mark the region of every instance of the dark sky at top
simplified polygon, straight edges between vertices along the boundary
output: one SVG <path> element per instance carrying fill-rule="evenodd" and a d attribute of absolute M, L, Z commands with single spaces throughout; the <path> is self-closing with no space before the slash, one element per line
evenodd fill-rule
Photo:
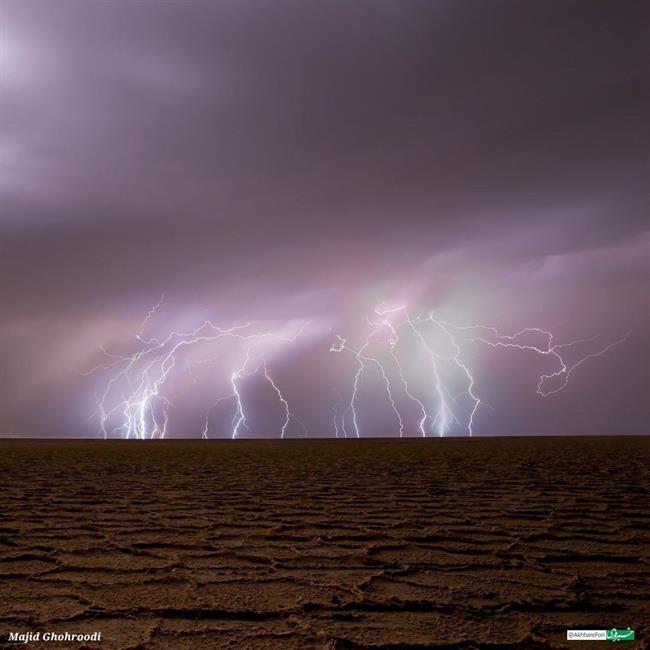
<path fill-rule="evenodd" d="M 165 291 L 167 327 L 209 316 L 225 322 L 253 319 L 279 323 L 306 317 L 336 331 L 357 327 L 373 304 L 403 298 L 420 308 L 435 308 L 461 323 L 484 321 L 513 331 L 531 325 L 554 329 L 562 340 L 599 334 L 615 338 L 633 329 L 626 344 L 579 369 L 570 388 L 541 404 L 536 395 L 509 400 L 509 382 L 520 382 L 521 369 L 502 367 L 492 381 L 498 403 L 480 424 L 483 433 L 647 433 L 650 138 L 650 10 L 648 2 L 574 1 L 282 1 L 200 2 L 0 0 L 0 433 L 6 435 L 96 435 L 91 380 L 79 374 L 96 364 L 99 345 L 117 348 L 137 332 L 139 320 Z M 300 417 L 310 420 L 309 404 Z"/>

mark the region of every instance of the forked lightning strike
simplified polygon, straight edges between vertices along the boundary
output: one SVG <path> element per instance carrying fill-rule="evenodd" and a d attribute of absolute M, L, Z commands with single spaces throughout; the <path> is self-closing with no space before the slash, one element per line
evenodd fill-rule
<path fill-rule="evenodd" d="M 411 318 L 405 305 L 393 308 L 376 307 L 375 314 L 380 320 L 368 320 L 370 331 L 357 350 L 339 335 L 329 351 L 339 353 L 345 351 L 351 352 L 357 360 L 349 401 L 340 425 L 337 421 L 338 409 L 335 410 L 335 431 L 347 436 L 346 414 L 350 414 L 353 434 L 357 437 L 361 436 L 358 396 L 362 377 L 372 365 L 378 367 L 385 383 L 387 400 L 395 414 L 398 424 L 396 433 L 402 437 L 405 432 L 405 418 L 397 406 L 397 397 L 390 377 L 397 375 L 405 401 L 417 406 L 421 416 L 415 429 L 419 435 L 426 436 L 428 431 L 444 437 L 456 423 L 467 435 L 473 436 L 476 417 L 480 408 L 488 405 L 479 397 L 474 376 L 463 354 L 463 343 L 484 344 L 493 348 L 510 348 L 552 358 L 557 362 L 557 370 L 539 375 L 536 394 L 545 397 L 557 393 L 567 386 L 572 372 L 589 359 L 600 356 L 626 341 L 631 332 L 597 350 L 584 354 L 571 364 L 566 359 L 566 353 L 577 345 L 591 342 L 597 338 L 579 339 L 565 344 L 555 344 L 553 334 L 539 328 L 526 328 L 512 335 L 501 335 L 496 328 L 482 325 L 460 326 L 437 319 L 433 312 Z M 403 343 L 408 335 L 429 363 L 430 377 L 419 392 L 410 388 L 412 380 L 407 379 L 407 371 L 396 350 Z M 392 374 L 378 354 L 372 355 L 368 350 L 372 343 L 377 347 L 386 346 L 395 369 Z M 531 334 L 541 337 L 545 343 L 539 346 L 521 339 Z M 378 341 L 378 334 L 385 328 L 390 334 L 386 341 Z M 554 387 L 547 386 L 558 377 L 560 383 Z M 465 407 L 457 402 L 461 397 L 466 401 Z M 434 331 L 428 333 L 423 330 L 427 326 Z M 456 408 L 465 412 L 457 415 Z"/>
<path fill-rule="evenodd" d="M 187 332 L 172 331 L 165 339 L 145 338 L 143 330 L 162 304 L 162 297 L 160 302 L 150 310 L 140 327 L 135 338 L 146 346 L 131 356 L 118 355 L 102 350 L 113 362 L 95 367 L 86 375 L 100 369 L 116 371 L 97 400 L 101 431 L 105 438 L 118 435 L 126 439 L 133 438 L 143 439 L 164 438 L 168 434 L 169 412 L 174 403 L 163 392 L 164 385 L 170 379 L 183 350 L 199 344 L 212 344 L 223 339 L 231 339 L 244 345 L 244 354 L 242 364 L 230 373 L 231 394 L 218 399 L 208 410 L 204 419 L 203 437 L 208 437 L 210 414 L 220 403 L 229 400 L 234 402 L 231 437 L 238 438 L 242 428 L 248 429 L 245 407 L 239 385 L 244 378 L 261 372 L 273 389 L 288 415 L 282 427 L 283 436 L 286 431 L 292 416 L 303 430 L 305 426 L 290 412 L 288 403 L 277 384 L 271 377 L 265 359 L 253 369 L 249 369 L 253 348 L 262 342 L 270 340 L 280 343 L 293 344 L 310 324 L 306 322 L 290 337 L 275 332 L 245 333 L 252 327 L 250 322 L 224 329 L 207 320 L 195 330 Z"/>
<path fill-rule="evenodd" d="M 477 417 L 486 402 L 482 399 L 467 357 L 467 346 L 484 346 L 530 353 L 553 360 L 557 368 L 538 377 L 537 394 L 542 397 L 553 395 L 566 387 L 573 372 L 588 360 L 602 355 L 626 341 L 630 333 L 615 341 L 576 357 L 575 348 L 594 342 L 594 338 L 555 344 L 552 332 L 535 327 L 525 328 L 511 335 L 501 334 L 496 328 L 481 324 L 461 326 L 436 318 L 433 312 L 412 316 L 405 305 L 391 308 L 377 307 L 366 323 L 367 331 L 359 347 L 355 347 L 339 334 L 328 352 L 353 356 L 356 367 L 351 376 L 346 400 L 339 389 L 323 389 L 325 394 L 333 391 L 338 399 L 331 407 L 335 437 L 361 437 L 364 416 L 360 396 L 363 380 L 372 373 L 381 380 L 387 406 L 392 414 L 396 435 L 444 436 L 450 433 L 473 435 Z M 244 430 L 251 432 L 248 415 L 254 408 L 241 391 L 247 380 L 257 375 L 267 384 L 281 408 L 282 414 L 277 435 L 284 438 L 298 427 L 304 436 L 308 435 L 307 427 L 293 412 L 269 366 L 261 345 L 265 341 L 293 345 L 310 324 L 306 322 L 291 336 L 271 331 L 256 332 L 250 322 L 224 329 L 207 320 L 195 330 L 187 332 L 172 331 L 165 339 L 145 336 L 145 330 L 163 304 L 164 294 L 158 303 L 148 312 L 135 337 L 144 347 L 128 357 L 101 350 L 110 362 L 92 369 L 113 372 L 97 401 L 101 431 L 106 438 L 118 435 L 125 438 L 164 438 L 169 432 L 170 411 L 175 405 L 165 388 L 185 351 L 198 346 L 215 345 L 222 340 L 230 340 L 240 346 L 241 362 L 224 373 L 231 390 L 211 404 L 203 418 L 202 437 L 209 438 L 212 414 L 223 404 L 230 404 L 232 411 L 230 436 L 238 439 Z M 196 384 L 189 360 L 185 359 L 183 364 Z M 219 361 L 219 357 L 203 359 L 199 362 Z"/>

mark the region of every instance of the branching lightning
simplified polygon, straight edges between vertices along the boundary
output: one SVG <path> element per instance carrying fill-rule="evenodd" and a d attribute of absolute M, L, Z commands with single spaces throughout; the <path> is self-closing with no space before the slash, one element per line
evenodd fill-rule
<path fill-rule="evenodd" d="M 363 406 L 362 386 L 367 379 L 379 380 L 396 435 L 443 436 L 453 433 L 472 435 L 485 402 L 470 363 L 472 352 L 476 347 L 511 350 L 549 359 L 556 367 L 539 374 L 536 393 L 544 399 L 565 389 L 574 371 L 587 361 L 600 356 L 626 341 L 630 334 L 593 349 L 595 337 L 557 344 L 551 331 L 529 326 L 512 334 L 501 334 L 496 328 L 481 324 L 460 326 L 437 318 L 434 312 L 412 315 L 405 305 L 388 308 L 380 305 L 366 321 L 366 331 L 358 348 L 341 335 L 336 335 L 328 350 L 354 359 L 354 368 L 346 389 L 331 388 L 338 399 L 331 407 L 334 437 L 362 437 L 367 411 Z M 250 413 L 255 413 L 255 404 L 246 395 L 246 383 L 256 376 L 269 388 L 282 411 L 277 433 L 280 438 L 299 432 L 307 438 L 308 428 L 292 409 L 269 363 L 267 352 L 268 346 L 289 346 L 295 343 L 311 323 L 305 322 L 290 335 L 276 331 L 259 331 L 249 322 L 223 329 L 208 319 L 192 331 L 173 331 L 163 338 L 150 337 L 144 333 L 163 305 L 164 295 L 145 316 L 134 338 L 141 348 L 129 356 L 101 350 L 108 361 L 85 374 L 101 371 L 111 373 L 97 399 L 100 426 L 103 436 L 144 439 L 163 438 L 169 434 L 170 414 L 175 405 L 173 392 L 169 389 L 175 377 L 185 367 L 194 385 L 199 384 L 192 368 L 193 363 L 217 363 L 224 371 L 220 381 L 229 388 L 208 407 L 203 418 L 202 437 L 210 437 L 214 413 L 226 407 L 232 415 L 229 436 L 236 439 L 246 431 L 251 434 Z M 214 350 L 222 341 L 230 341 L 229 354 L 235 351 L 239 360 L 234 365 L 221 354 L 214 356 Z M 200 355 L 208 348 L 213 354 L 192 362 L 187 357 L 188 351 Z"/>
<path fill-rule="evenodd" d="M 130 356 L 117 355 L 102 349 L 103 354 L 113 360 L 110 364 L 97 366 L 85 374 L 90 374 L 98 370 L 110 370 L 114 372 L 97 400 L 101 431 L 105 438 L 117 436 L 142 439 L 163 438 L 168 434 L 169 413 L 174 404 L 162 390 L 171 377 L 184 349 L 227 339 L 243 344 L 244 353 L 241 365 L 233 370 L 229 376 L 232 393 L 220 398 L 210 406 L 205 415 L 202 436 L 208 438 L 210 413 L 223 402 L 231 401 L 234 405 L 231 438 L 237 438 L 243 429 L 248 429 L 245 404 L 240 389 L 240 383 L 246 378 L 261 372 L 274 391 L 287 414 L 282 430 L 283 437 L 292 417 L 306 434 L 303 423 L 291 413 L 288 402 L 275 381 L 271 378 L 265 357 L 251 370 L 251 357 L 254 347 L 265 341 L 290 344 L 295 342 L 311 323 L 305 322 L 291 337 L 270 331 L 249 333 L 252 324 L 248 323 L 225 329 L 208 320 L 194 330 L 187 332 L 172 331 L 165 339 L 147 338 L 143 334 L 147 324 L 162 304 L 162 297 L 160 302 L 148 312 L 135 338 L 145 347 Z"/>
<path fill-rule="evenodd" d="M 415 317 L 410 316 L 405 305 L 393 308 L 377 307 L 374 314 L 379 320 L 368 320 L 370 331 L 357 350 L 339 335 L 330 352 L 351 351 L 357 362 L 349 400 L 340 429 L 336 421 L 338 409 L 335 410 L 335 430 L 346 435 L 345 414 L 351 412 L 352 430 L 357 437 L 361 436 L 358 399 L 361 379 L 371 363 L 378 368 L 385 383 L 387 399 L 397 418 L 398 426 L 395 433 L 401 437 L 405 434 L 405 419 L 397 406 L 391 378 L 396 376 L 404 396 L 419 409 L 420 417 L 416 428 L 418 435 L 426 436 L 429 431 L 443 437 L 456 425 L 469 436 L 473 435 L 476 418 L 482 406 L 489 406 L 477 391 L 475 377 L 464 355 L 464 344 L 483 344 L 493 348 L 510 348 L 552 358 L 557 364 L 557 370 L 539 375 L 536 393 L 543 398 L 559 392 L 568 385 L 571 374 L 588 359 L 598 357 L 626 341 L 630 333 L 596 350 L 584 354 L 572 363 L 567 362 L 566 354 L 579 345 L 593 342 L 597 337 L 556 344 L 552 332 L 536 328 L 525 328 L 512 335 L 501 335 L 496 328 L 483 325 L 459 326 L 436 318 L 433 312 Z M 395 349 L 409 333 L 428 362 L 431 377 L 424 390 L 416 391 L 410 388 L 411 380 L 407 379 L 407 370 Z M 376 343 L 382 328 L 389 332 L 388 339 L 384 342 L 394 366 L 392 374 L 383 361 L 367 352 L 372 342 Z M 438 347 L 433 343 L 434 337 L 424 331 L 425 325 L 439 334 Z M 541 346 L 525 341 L 528 334 L 542 338 Z M 461 397 L 465 400 L 463 416 L 456 413 Z M 553 387 L 547 385 L 559 377 L 559 384 Z M 454 395 L 453 388 L 459 385 L 461 390 Z"/>
<path fill-rule="evenodd" d="M 467 340 L 482 343 L 494 348 L 508 348 L 532 352 L 539 355 L 553 357 L 558 363 L 558 369 L 552 373 L 540 375 L 537 387 L 537 392 L 540 396 L 545 397 L 557 393 L 567 386 L 572 372 L 589 359 L 601 356 L 613 348 L 623 343 L 629 338 L 631 331 L 627 332 L 623 337 L 610 343 L 595 351 L 587 353 L 572 364 L 568 363 L 562 355 L 562 351 L 571 350 L 574 346 L 594 341 L 597 337 L 577 339 L 568 343 L 554 344 L 554 336 L 552 332 L 537 328 L 525 328 L 512 335 L 500 335 L 496 328 L 480 325 L 465 327 L 460 327 L 449 324 L 444 325 L 460 332 L 484 331 L 492 335 L 491 339 L 481 336 L 468 335 Z M 531 334 L 540 337 L 544 342 L 543 346 L 520 342 L 524 337 Z M 549 381 L 559 377 L 563 379 L 557 387 L 548 389 L 543 388 Z"/>

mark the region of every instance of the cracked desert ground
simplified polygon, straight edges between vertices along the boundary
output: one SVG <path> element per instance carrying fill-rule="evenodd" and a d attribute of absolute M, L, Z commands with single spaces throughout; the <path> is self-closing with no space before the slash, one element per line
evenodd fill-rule
<path fill-rule="evenodd" d="M 650 647 L 650 438 L 601 438 L 285 441 L 187 441 L 139 442 L 5 441 L 0 444 L 0 630 L 3 647 L 73 647 L 55 643 L 6 644 L 8 631 L 102 632 L 102 643 L 85 646 L 107 649 L 302 648 L 585 648 L 609 644 L 566 641 L 566 628 L 634 628 L 637 641 L 621 644 L 621 649 Z"/>

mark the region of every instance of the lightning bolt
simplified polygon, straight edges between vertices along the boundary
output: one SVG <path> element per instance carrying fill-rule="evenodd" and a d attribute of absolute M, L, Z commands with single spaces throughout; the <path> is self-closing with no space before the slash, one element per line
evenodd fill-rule
<path fill-rule="evenodd" d="M 493 348 L 507 348 L 532 352 L 542 356 L 555 358 L 559 369 L 549 374 L 544 373 L 539 376 L 537 387 L 537 394 L 544 397 L 558 393 L 567 386 L 572 372 L 589 359 L 599 357 L 628 340 L 632 332 L 628 331 L 623 337 L 607 344 L 598 350 L 586 354 L 573 364 L 568 364 L 562 355 L 563 351 L 572 349 L 577 345 L 594 341 L 597 337 L 583 338 L 560 344 L 554 344 L 554 336 L 552 332 L 534 327 L 525 328 L 511 335 L 501 335 L 496 328 L 483 325 L 475 325 L 462 327 L 445 324 L 454 330 L 466 332 L 480 330 L 491 333 L 493 339 L 489 339 L 484 336 L 468 336 L 469 341 L 482 343 Z M 520 342 L 522 338 L 529 334 L 538 335 L 546 342 L 543 346 Z M 558 377 L 562 377 L 562 383 L 554 389 L 545 389 L 543 385 Z"/>
<path fill-rule="evenodd" d="M 264 376 L 275 392 L 284 409 L 285 416 L 281 431 L 281 438 L 284 438 L 291 421 L 293 420 L 302 428 L 304 437 L 307 437 L 307 429 L 303 422 L 291 411 L 288 402 L 275 382 L 269 374 L 265 360 L 262 366 Z"/>
<path fill-rule="evenodd" d="M 339 427 L 338 421 L 339 415 L 339 409 L 341 405 L 341 397 L 340 393 L 336 388 L 331 390 L 336 394 L 338 399 L 335 403 L 331 408 L 333 415 L 333 425 L 335 437 L 339 439 L 341 431 Z"/>
<path fill-rule="evenodd" d="M 597 337 L 577 339 L 566 343 L 557 343 L 552 332 L 536 327 L 527 327 L 512 334 L 501 334 L 497 328 L 482 324 L 459 325 L 437 318 L 434 312 L 412 315 L 406 305 L 387 307 L 380 305 L 366 321 L 365 332 L 358 347 L 339 334 L 329 348 L 329 353 L 348 354 L 356 361 L 346 399 L 336 387 L 337 402 L 332 407 L 334 437 L 361 437 L 362 406 L 361 387 L 371 374 L 381 378 L 382 392 L 394 417 L 394 434 L 402 437 L 413 433 L 425 437 L 431 432 L 441 437 L 458 430 L 472 437 L 482 406 L 489 406 L 482 397 L 467 355 L 468 346 L 486 346 L 493 349 L 510 349 L 550 359 L 556 367 L 538 375 L 536 393 L 545 399 L 567 388 L 573 373 L 587 361 L 601 356 L 628 340 L 631 332 L 618 339 L 593 349 Z M 291 334 L 275 331 L 259 331 L 249 322 L 225 328 L 207 320 L 194 330 L 172 331 L 163 338 L 148 336 L 145 332 L 164 304 L 164 293 L 141 322 L 135 337 L 139 349 L 132 354 L 122 355 L 100 348 L 107 361 L 84 373 L 106 372 L 110 374 L 96 402 L 102 436 L 144 439 L 164 438 L 169 434 L 170 414 L 175 407 L 169 387 L 178 367 L 186 370 L 194 385 L 198 382 L 186 353 L 191 350 L 198 354 L 222 341 L 230 341 L 238 361 L 227 369 L 222 380 L 230 389 L 209 406 L 203 417 L 202 438 L 210 438 L 210 422 L 216 410 L 226 405 L 232 415 L 230 435 L 234 440 L 250 429 L 248 416 L 254 406 L 241 390 L 253 376 L 260 376 L 273 392 L 282 412 L 278 436 L 283 439 L 292 431 L 308 435 L 307 427 L 295 413 L 270 367 L 263 343 L 293 345 L 311 324 L 306 321 Z M 191 363 L 218 363 L 221 369 L 224 365 L 223 357 L 212 355 Z M 425 366 L 414 366 L 410 352 L 425 360 Z M 592 347 L 586 353 L 583 346 Z M 422 381 L 422 371 L 428 379 Z"/>
<path fill-rule="evenodd" d="M 110 370 L 114 371 L 97 401 L 101 432 L 105 438 L 116 436 L 141 439 L 164 438 L 168 433 L 169 411 L 175 404 L 162 392 L 165 384 L 171 377 L 182 352 L 187 348 L 201 344 L 212 344 L 222 339 L 231 339 L 245 344 L 245 353 L 242 364 L 230 374 L 231 394 L 218 399 L 206 413 L 201 437 L 207 438 L 209 434 L 209 420 L 211 411 L 224 401 L 231 400 L 235 403 L 231 436 L 236 439 L 244 428 L 248 429 L 245 406 L 239 385 L 245 378 L 262 371 L 276 393 L 284 408 L 288 411 L 288 402 L 269 374 L 265 359 L 262 365 L 250 370 L 251 354 L 254 346 L 265 340 L 273 340 L 286 343 L 294 343 L 311 323 L 305 322 L 294 335 L 288 336 L 273 332 L 249 333 L 250 322 L 224 329 L 208 320 L 194 330 L 186 332 L 173 331 L 164 339 L 144 337 L 144 329 L 163 303 L 164 296 L 147 314 L 134 338 L 145 347 L 129 356 L 117 355 L 102 349 L 103 353 L 111 359 L 111 363 L 97 366 L 85 374 L 90 374 L 98 370 Z M 307 436 L 306 426 L 289 411 L 289 413 Z M 282 428 L 283 436 L 289 422 L 285 422 Z M 116 418 L 118 423 L 111 426 Z"/>
<path fill-rule="evenodd" d="M 383 317 L 379 324 L 390 332 L 388 341 L 389 349 L 389 353 L 395 365 L 402 386 L 405 394 L 411 401 L 417 404 L 421 412 L 421 418 L 419 422 L 418 429 L 423 437 L 426 437 L 425 425 L 428 417 L 426 409 L 422 401 L 417 398 L 411 391 L 401 363 L 395 349 L 399 341 L 399 336 L 396 328 L 390 320 L 390 315 L 398 313 L 405 310 L 405 305 L 390 309 L 387 309 L 379 307 L 375 308 L 375 315 Z M 400 428 L 400 437 L 403 437 L 404 433 L 403 425 Z"/>
<path fill-rule="evenodd" d="M 530 352 L 554 359 L 557 363 L 557 370 L 538 376 L 537 395 L 547 397 L 561 391 L 568 385 L 571 374 L 587 360 L 601 356 L 627 340 L 631 331 L 621 338 L 583 356 L 571 364 L 566 359 L 566 353 L 578 345 L 593 342 L 597 337 L 575 340 L 567 343 L 555 344 L 552 332 L 535 327 L 525 328 L 511 335 L 502 335 L 496 328 L 484 325 L 459 326 L 436 318 L 433 312 L 415 317 L 410 316 L 405 305 L 392 308 L 378 307 L 373 311 L 380 321 L 368 320 L 371 329 L 360 348 L 355 350 L 339 335 L 329 352 L 351 351 L 357 360 L 357 369 L 353 376 L 351 397 L 344 415 L 342 430 L 345 435 L 345 414 L 351 412 L 354 434 L 360 438 L 358 411 L 358 394 L 361 382 L 368 363 L 376 364 L 384 379 L 389 400 L 398 420 L 400 437 L 404 435 L 404 419 L 397 407 L 391 387 L 391 374 L 379 360 L 365 352 L 382 327 L 387 328 L 389 336 L 385 344 L 394 363 L 395 372 L 404 393 L 419 409 L 421 416 L 417 430 L 422 437 L 427 435 L 427 423 L 441 437 L 448 433 L 454 424 L 460 425 L 464 420 L 466 433 L 472 437 L 479 408 L 488 405 L 478 394 L 474 375 L 464 357 L 463 343 L 479 343 L 494 348 L 509 348 Z M 430 410 L 424 405 L 428 400 L 411 389 L 403 363 L 400 359 L 396 349 L 402 338 L 402 330 L 410 332 L 428 361 L 433 379 L 430 389 L 434 405 Z M 443 336 L 451 352 L 440 351 L 423 329 L 424 325 L 434 326 Z M 461 421 L 454 409 L 463 395 L 470 405 Z M 459 381 L 464 384 L 464 388 L 455 398 L 452 394 L 452 386 Z M 526 336 L 540 337 L 542 343 L 538 345 L 526 341 Z M 548 384 L 559 377 L 563 378 L 558 386 L 549 389 Z M 451 383 L 446 377 L 451 373 L 455 379 Z M 335 431 L 339 431 L 335 421 Z"/>
<path fill-rule="evenodd" d="M 149 311 L 142 322 L 139 330 L 137 334 L 136 333 L 136 338 L 140 341 L 147 344 L 158 344 L 160 343 L 158 339 L 152 338 L 148 339 L 144 338 L 144 331 L 150 320 L 153 318 L 163 305 L 165 297 L 165 294 L 163 293 L 160 298 L 157 304 L 154 305 Z"/>
<path fill-rule="evenodd" d="M 392 392 L 390 379 L 383 364 L 374 357 L 368 356 L 365 352 L 370 345 L 374 336 L 379 330 L 378 324 L 372 324 L 373 328 L 366 338 L 362 346 L 357 350 L 348 345 L 346 340 L 337 335 L 337 342 L 330 348 L 330 352 L 341 352 L 346 350 L 352 353 L 357 361 L 357 370 L 354 377 L 352 394 L 349 403 L 342 416 L 342 431 L 347 438 L 347 431 L 345 425 L 345 418 L 348 413 L 352 414 L 353 429 L 356 437 L 360 437 L 357 409 L 357 395 L 361 378 L 369 363 L 377 367 L 385 384 L 387 396 L 392 410 L 397 418 L 400 438 L 404 434 L 404 423 L 400 412 L 397 406 Z"/>

